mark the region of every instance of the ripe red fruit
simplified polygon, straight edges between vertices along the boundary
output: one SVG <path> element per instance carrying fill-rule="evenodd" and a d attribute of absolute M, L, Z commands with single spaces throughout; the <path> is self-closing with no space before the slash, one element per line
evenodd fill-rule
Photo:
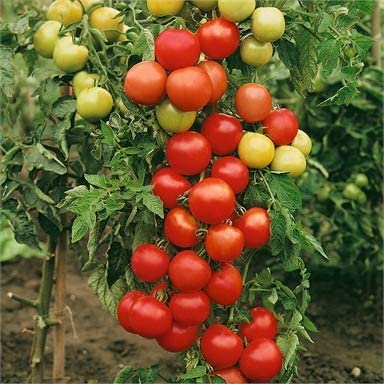
<path fill-rule="evenodd" d="M 136 300 L 140 298 L 145 296 L 145 293 L 137 290 L 133 290 L 135 291 L 128 292 L 125 296 L 123 296 L 119 302 L 117 309 L 117 317 L 120 324 L 126 331 L 130 332 L 134 332 L 128 320 L 128 315 L 129 311 Z"/>
<path fill-rule="evenodd" d="M 224 379 L 227 384 L 247 384 L 248 382 L 241 372 L 237 367 L 229 367 L 231 368 L 226 368 L 214 371 L 213 374 L 219 376 L 223 379 Z"/>
<path fill-rule="evenodd" d="M 189 348 L 193 345 L 196 340 L 198 336 L 199 326 L 197 325 L 193 325 L 191 326 L 178 324 L 177 322 L 173 322 L 171 328 L 167 332 L 157 339 L 157 343 L 164 349 L 170 352 L 181 352 Z"/>

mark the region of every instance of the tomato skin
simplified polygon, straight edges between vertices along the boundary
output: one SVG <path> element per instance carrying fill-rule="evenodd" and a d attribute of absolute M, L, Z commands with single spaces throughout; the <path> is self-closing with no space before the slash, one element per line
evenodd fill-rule
<path fill-rule="evenodd" d="M 154 16 L 159 16 L 176 15 L 182 8 L 184 4 L 184 0 L 147 0 L 147 6 L 150 13 Z"/>
<path fill-rule="evenodd" d="M 347 183 L 342 193 L 344 197 L 350 200 L 358 200 L 360 195 L 364 192 L 355 184 L 353 183 Z"/>
<path fill-rule="evenodd" d="M 102 4 L 103 2 L 103 0 L 79 0 L 81 4 L 82 4 L 86 11 L 88 11 L 93 5 L 98 4 Z"/>
<path fill-rule="evenodd" d="M 167 74 L 164 68 L 156 62 L 152 61 L 144 61 L 134 65 L 127 73 L 124 82 L 124 91 L 128 98 L 129 98 L 136 103 L 146 105 L 156 105 L 161 101 L 165 93 L 165 90 L 167 78 Z"/>
<path fill-rule="evenodd" d="M 196 33 L 196 35 L 199 39 L 201 51 L 210 58 L 216 60 L 225 58 L 233 54 L 236 50 L 240 42 L 240 33 L 236 24 L 223 18 L 218 18 L 211 20 L 200 26 Z"/>
<path fill-rule="evenodd" d="M 157 338 L 168 332 L 172 324 L 172 316 L 168 307 L 163 303 L 150 296 L 144 296 L 136 300 L 131 307 L 128 313 L 128 320 L 134 332 L 146 338 Z"/>
<path fill-rule="evenodd" d="M 249 123 L 253 123 L 261 121 L 267 117 L 271 110 L 272 106 L 272 99 L 270 94 L 266 88 L 260 84 L 254 83 L 248 83 L 239 87 L 235 95 L 235 107 L 237 112 L 244 121 Z"/>
<path fill-rule="evenodd" d="M 175 207 L 168 212 L 165 218 L 164 225 L 164 231 L 165 235 L 170 242 L 175 245 L 179 247 L 184 248 L 192 247 L 197 244 L 199 240 L 195 233 L 199 229 L 199 225 L 195 218 L 191 215 L 183 208 L 179 207 Z"/>
<path fill-rule="evenodd" d="M 186 132 L 174 134 L 169 140 L 166 147 L 166 158 L 171 168 L 178 173 L 182 175 L 194 175 L 203 171 L 209 164 L 211 157 L 211 149 L 208 140 L 200 133 L 192 131 L 188 131 Z"/>
<path fill-rule="evenodd" d="M 268 135 L 275 145 L 281 146 L 282 145 L 286 145 L 291 143 L 297 134 L 298 132 L 299 123 L 297 117 L 294 112 L 288 109 L 284 108 L 283 109 L 273 110 L 267 116 L 262 122 L 264 129 L 264 134 Z"/>
<path fill-rule="evenodd" d="M 208 327 L 203 334 L 201 338 L 200 348 L 203 355 L 207 362 L 217 369 L 229 368 L 230 367 L 237 363 L 243 351 L 243 345 L 240 337 L 223 325 L 218 323 L 216 323 Z"/>
<path fill-rule="evenodd" d="M 241 296 L 243 287 L 241 274 L 238 269 L 231 264 L 227 263 L 223 263 L 220 270 L 213 272 L 210 280 L 208 284 L 205 289 L 208 297 L 216 303 L 225 306 L 234 304 Z"/>
<path fill-rule="evenodd" d="M 250 248 L 258 248 L 268 243 L 270 236 L 270 231 L 271 221 L 266 210 L 264 208 L 254 207 L 249 209 L 240 217 L 232 224 L 241 230 L 244 236 L 245 242 L 245 247 Z"/>
<path fill-rule="evenodd" d="M 56 66 L 63 71 L 67 73 L 77 72 L 82 69 L 85 65 L 88 59 L 88 55 L 89 51 L 84 45 L 77 45 L 73 43 L 71 36 L 66 36 L 59 39 L 56 44 L 53 51 L 53 60 Z"/>
<path fill-rule="evenodd" d="M 177 198 L 192 187 L 192 185 L 189 181 L 169 167 L 165 167 L 158 170 L 153 176 L 151 182 L 153 186 L 153 193 L 159 197 L 162 201 L 165 208 L 174 208 L 178 206 L 177 202 Z"/>
<path fill-rule="evenodd" d="M 227 89 L 227 85 L 228 79 L 226 72 L 222 66 L 218 63 L 212 60 L 207 60 L 207 61 L 200 62 L 198 66 L 203 69 L 207 73 L 210 78 L 213 88 L 212 95 L 209 101 L 210 104 L 216 103 L 223 96 Z"/>
<path fill-rule="evenodd" d="M 167 28 L 157 36 L 154 47 L 156 59 L 163 67 L 170 71 L 194 65 L 198 61 L 200 54 L 200 43 L 196 36 L 190 31 L 186 29 L 181 29 Z"/>
<path fill-rule="evenodd" d="M 104 34 L 106 38 L 109 43 L 115 42 L 119 37 L 123 31 L 123 20 L 119 17 L 115 17 L 120 13 L 118 10 L 111 7 L 101 7 L 92 11 L 89 17 L 89 21 L 91 26 L 96 29 L 100 30 Z"/>
<path fill-rule="evenodd" d="M 360 187 L 367 187 L 369 185 L 369 181 L 368 177 L 364 174 L 363 173 L 359 173 L 357 174 L 356 175 L 354 181 L 355 184 Z"/>
<path fill-rule="evenodd" d="M 166 84 L 166 92 L 173 105 L 179 109 L 186 112 L 192 111 L 196 111 L 208 104 L 212 96 L 213 89 L 211 80 L 206 71 L 205 72 L 202 68 L 190 66 L 173 71 L 168 77 Z"/>
<path fill-rule="evenodd" d="M 296 148 L 302 152 L 305 157 L 307 157 L 311 151 L 312 147 L 312 142 L 309 136 L 303 131 L 299 129 L 296 135 L 291 144 L 292 146 Z"/>
<path fill-rule="evenodd" d="M 85 71 L 81 71 L 77 73 L 76 73 L 72 80 L 73 90 L 75 95 L 77 98 L 82 90 L 90 88 L 95 87 L 96 83 L 99 79 L 99 75 L 91 73 L 89 73 Z"/>
<path fill-rule="evenodd" d="M 139 278 L 144 281 L 149 282 L 154 282 L 159 280 L 167 274 L 170 262 L 170 258 L 168 254 L 157 246 L 153 244 L 142 244 L 136 248 L 132 255 L 131 260 L 131 266 L 134 274 Z"/>
<path fill-rule="evenodd" d="M 270 61 L 273 55 L 273 47 L 271 43 L 267 42 L 262 42 L 258 40 L 251 35 L 249 35 L 241 42 L 240 49 L 240 54 L 242 61 L 249 65 L 258 67 L 266 64 Z"/>
<path fill-rule="evenodd" d="M 82 90 L 77 98 L 77 104 L 76 102 L 77 111 L 82 118 L 92 121 L 97 121 L 104 118 L 109 115 L 112 109 L 113 105 L 113 101 L 112 97 L 110 93 L 104 89 L 99 87 L 93 87 Z"/>
<path fill-rule="evenodd" d="M 157 343 L 165 350 L 172 352 L 181 352 L 189 348 L 194 344 L 197 339 L 198 335 L 199 327 L 198 325 L 187 326 L 176 323 L 178 322 L 173 322 L 170 330 L 159 338 L 157 338 Z"/>
<path fill-rule="evenodd" d="M 253 341 L 245 348 L 240 358 L 240 369 L 246 377 L 254 382 L 268 382 L 274 378 L 279 373 L 282 366 L 282 355 L 280 350 L 274 341 L 266 338 L 261 338 Z"/>
<path fill-rule="evenodd" d="M 77 21 L 81 20 L 83 13 L 83 9 L 81 5 L 78 1 L 64 0 L 56 0 L 51 3 L 47 11 L 46 16 L 47 20 L 53 20 L 57 21 L 65 26 Z"/>
<path fill-rule="evenodd" d="M 264 307 L 255 307 L 250 309 L 250 313 L 252 317 L 252 321 L 250 323 L 246 323 L 240 324 L 239 329 L 239 333 L 241 337 L 246 338 L 248 343 L 258 338 L 267 338 L 272 340 L 276 337 L 278 330 L 278 326 L 277 321 L 273 313 Z"/>
<path fill-rule="evenodd" d="M 134 333 L 134 332 L 128 320 L 128 314 L 130 309 L 136 300 L 142 297 L 146 296 L 145 293 L 137 290 L 134 290 L 130 292 L 123 296 L 119 302 L 117 309 L 117 317 L 120 324 L 125 330 L 129 332 Z"/>
<path fill-rule="evenodd" d="M 211 172 L 211 177 L 219 178 L 227 182 L 232 189 L 235 194 L 242 192 L 247 186 L 249 181 L 249 171 L 247 167 L 239 158 L 232 156 L 227 156 L 219 159 L 213 164 Z"/>
<path fill-rule="evenodd" d="M 218 155 L 226 155 L 236 150 L 236 149 L 243 134 L 243 128 L 239 120 L 232 116 L 221 113 L 215 113 L 208 116 L 204 121 L 200 132 L 207 138 L 212 148 L 212 152 Z"/>
<path fill-rule="evenodd" d="M 256 0 L 240 0 L 236 2 L 232 0 L 218 0 L 218 8 L 222 17 L 229 20 L 233 22 L 239 22 L 244 20 L 250 16 L 254 12 L 256 5 Z"/>
<path fill-rule="evenodd" d="M 200 9 L 206 11 L 216 8 L 218 0 L 191 0 L 192 3 Z"/>
<path fill-rule="evenodd" d="M 193 292 L 185 292 L 175 293 L 170 300 L 169 307 L 171 311 L 174 321 L 184 325 L 198 325 L 204 322 L 208 317 L 210 313 L 211 309 L 211 304 L 209 298 L 204 291 L 195 291 Z"/>
<path fill-rule="evenodd" d="M 247 384 L 248 382 L 244 376 L 241 372 L 237 367 L 229 367 L 231 368 L 226 368 L 214 371 L 213 374 L 219 376 L 223 379 L 224 379 L 227 384 Z"/>
<path fill-rule="evenodd" d="M 211 177 L 204 179 L 193 186 L 190 192 L 188 200 L 190 209 L 193 215 L 199 220 L 207 224 L 216 224 L 221 222 L 228 218 L 232 213 L 235 206 L 235 196 L 233 190 L 226 182 L 218 178 Z"/>
<path fill-rule="evenodd" d="M 300 150 L 292 146 L 284 145 L 276 148 L 274 157 L 270 165 L 271 170 L 276 171 L 288 172 L 288 176 L 297 177 L 301 175 L 305 171 L 306 167 L 306 161 L 305 157 Z"/>
<path fill-rule="evenodd" d="M 53 20 L 48 20 L 41 25 L 33 35 L 33 44 L 35 49 L 38 54 L 46 58 L 53 58 L 53 51 L 56 44 L 59 39 L 58 35 L 61 28 L 61 23 L 57 21 Z"/>
<path fill-rule="evenodd" d="M 239 257 L 244 247 L 244 236 L 238 228 L 222 223 L 224 224 L 217 224 L 209 227 L 207 234 L 204 240 L 206 251 L 211 259 L 221 262 L 229 262 L 233 261 Z"/>
<path fill-rule="evenodd" d="M 251 29 L 254 36 L 257 39 L 264 42 L 272 42 L 280 38 L 284 34 L 285 30 L 285 23 L 284 16 L 281 11 L 277 8 L 273 7 L 259 7 L 255 9 L 252 15 L 252 22 Z"/>

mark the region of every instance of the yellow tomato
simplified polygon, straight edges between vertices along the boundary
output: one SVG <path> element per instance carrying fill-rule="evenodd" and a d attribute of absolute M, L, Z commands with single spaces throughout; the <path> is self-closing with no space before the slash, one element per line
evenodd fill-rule
<path fill-rule="evenodd" d="M 176 15 L 182 8 L 184 4 L 184 0 L 147 0 L 147 6 L 150 13 L 154 16 L 159 16 Z"/>
<path fill-rule="evenodd" d="M 273 53 L 273 48 L 271 42 L 262 42 L 258 40 L 251 35 L 248 35 L 242 42 L 240 46 L 240 54 L 241 58 L 246 64 L 254 66 L 260 66 L 265 64 L 269 62 L 272 57 Z"/>
<path fill-rule="evenodd" d="M 77 45 L 73 43 L 71 36 L 65 36 L 59 40 L 55 46 L 53 53 L 53 59 L 56 66 L 63 71 L 69 73 L 76 72 L 82 69 L 85 65 L 87 61 L 88 57 L 88 50 L 85 46 L 81 45 Z"/>
<path fill-rule="evenodd" d="M 103 4 L 103 0 L 79 0 L 80 2 L 83 6 L 86 11 L 94 5 L 97 4 Z"/>
<path fill-rule="evenodd" d="M 120 17 L 115 17 L 119 14 L 119 10 L 109 7 L 103 7 L 95 9 L 91 14 L 90 17 L 90 24 L 92 27 L 104 32 L 105 35 L 108 42 L 113 42 L 117 40 L 121 34 L 123 30 L 123 23 Z"/>
<path fill-rule="evenodd" d="M 296 135 L 291 144 L 294 147 L 298 149 L 302 152 L 304 156 L 308 156 L 312 148 L 312 142 L 309 136 L 303 131 L 299 129 Z"/>
<path fill-rule="evenodd" d="M 259 7 L 253 12 L 252 17 L 252 22 L 251 29 L 254 37 L 260 41 L 268 42 L 272 42 L 280 38 L 284 34 L 285 28 L 285 21 L 284 16 L 281 11 L 277 8 L 273 7 Z"/>
<path fill-rule="evenodd" d="M 95 121 L 99 120 L 108 116 L 112 109 L 113 105 L 113 100 L 111 94 L 106 90 L 102 88 L 98 87 L 91 87 L 93 88 L 84 89 L 78 96 L 76 105 L 78 114 L 86 120 Z"/>
<path fill-rule="evenodd" d="M 235 22 L 239 22 L 251 16 L 256 6 L 256 0 L 218 0 L 218 8 L 220 12 L 221 16 L 228 20 Z"/>
<path fill-rule="evenodd" d="M 210 10 L 216 7 L 218 2 L 218 0 L 191 0 L 194 5 L 200 9 L 206 11 Z"/>
<path fill-rule="evenodd" d="M 83 14 L 83 10 L 82 6 L 78 1 L 64 0 L 55 0 L 49 7 L 46 14 L 46 18 L 49 20 L 55 20 L 61 23 L 65 26 L 77 21 L 81 20 Z"/>
<path fill-rule="evenodd" d="M 306 167 L 306 161 L 305 157 L 300 150 L 294 147 L 288 145 L 284 145 L 276 148 L 274 157 L 270 166 L 271 170 L 275 171 L 286 172 L 292 177 L 296 177 L 300 175 L 305 171 Z"/>
<path fill-rule="evenodd" d="M 40 26 L 33 36 L 33 43 L 34 47 L 38 54 L 46 58 L 52 58 L 54 48 L 59 39 L 58 35 L 61 28 L 61 23 L 57 21 L 53 20 L 49 20 Z"/>
<path fill-rule="evenodd" d="M 79 95 L 82 90 L 93 87 L 95 86 L 96 82 L 99 78 L 99 75 L 86 72 L 87 71 L 80 71 L 74 76 L 72 84 L 73 86 L 74 93 L 76 97 Z"/>

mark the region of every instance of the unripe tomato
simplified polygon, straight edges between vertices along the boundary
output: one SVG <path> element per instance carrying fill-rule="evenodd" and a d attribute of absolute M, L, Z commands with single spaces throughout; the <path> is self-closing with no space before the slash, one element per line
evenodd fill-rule
<path fill-rule="evenodd" d="M 367 196 L 362 190 L 361 192 L 358 196 L 357 201 L 359 204 L 365 204 L 367 200 Z"/>
<path fill-rule="evenodd" d="M 104 33 L 106 38 L 109 43 L 116 41 L 120 35 L 123 29 L 123 20 L 119 17 L 115 17 L 119 14 L 119 10 L 109 7 L 101 7 L 94 10 L 91 14 L 89 20 L 91 26 L 99 30 Z"/>
<path fill-rule="evenodd" d="M 284 108 L 282 109 L 272 110 L 268 115 L 262 122 L 264 129 L 264 133 L 272 140 L 274 144 L 279 146 L 284 145 L 290 144 L 297 135 L 299 123 L 297 118 L 294 112 L 288 109 Z"/>
<path fill-rule="evenodd" d="M 147 6 L 150 13 L 154 16 L 159 16 L 176 15 L 182 8 L 184 4 L 184 0 L 147 0 Z"/>
<path fill-rule="evenodd" d="M 81 5 L 78 1 L 64 0 L 56 0 L 51 3 L 47 11 L 46 16 L 47 20 L 53 20 L 57 21 L 65 26 L 75 22 L 81 20 L 83 13 L 83 9 Z"/>
<path fill-rule="evenodd" d="M 255 9 L 256 5 L 256 0 L 240 0 L 236 1 L 230 0 L 218 0 L 218 7 L 221 16 L 233 22 L 239 22 L 246 19 L 252 14 Z"/>
<path fill-rule="evenodd" d="M 316 196 L 319 201 L 322 202 L 326 201 L 328 199 L 329 195 L 329 194 L 331 190 L 332 189 L 330 184 L 325 184 L 322 188 L 317 194 Z"/>
<path fill-rule="evenodd" d="M 280 38 L 284 34 L 285 30 L 285 21 L 284 16 L 281 11 L 277 8 L 273 7 L 259 7 L 255 9 L 252 15 L 252 22 L 251 29 L 254 36 L 257 40 L 267 42 L 272 42 Z"/>
<path fill-rule="evenodd" d="M 248 83 L 241 86 L 237 91 L 235 95 L 235 107 L 237 112 L 243 120 L 249 123 L 253 123 L 261 121 L 267 117 L 271 110 L 272 106 L 272 99 L 270 94 L 266 88 L 260 84 L 254 83 Z"/>
<path fill-rule="evenodd" d="M 241 42 L 240 49 L 240 55 L 243 62 L 249 65 L 256 66 L 260 66 L 264 65 L 270 61 L 272 57 L 273 53 L 273 48 L 271 42 L 262 42 L 256 39 L 253 35 L 249 35 Z"/>
<path fill-rule="evenodd" d="M 117 317 L 120 324 L 125 330 L 129 332 L 133 332 L 133 330 L 128 320 L 128 314 L 130 309 L 134 303 L 138 298 L 146 296 L 145 293 L 137 290 L 136 290 L 129 292 L 124 296 L 120 299 L 117 309 Z"/>
<path fill-rule="evenodd" d="M 99 75 L 97 74 L 89 73 L 85 71 L 81 71 L 77 73 L 76 73 L 73 79 L 72 84 L 74 93 L 77 98 L 82 90 L 90 88 L 95 87 L 96 83 L 99 79 Z"/>
<path fill-rule="evenodd" d="M 264 168 L 270 164 L 274 156 L 275 152 L 275 148 L 273 142 L 266 136 L 262 134 L 252 132 L 248 132 L 244 134 L 239 143 L 238 150 L 239 157 L 244 164 L 245 164 L 250 168 L 260 169 Z"/>
<path fill-rule="evenodd" d="M 120 33 L 118 38 L 117 39 L 118 42 L 122 42 L 128 40 L 127 34 L 126 34 L 129 28 L 126 24 L 123 24 L 122 28 L 121 29 L 121 33 Z"/>
<path fill-rule="evenodd" d="M 288 172 L 289 176 L 295 177 L 299 176 L 305 171 L 306 167 L 306 161 L 305 157 L 301 151 L 294 147 L 286 145 L 276 148 L 274 157 L 270 165 L 271 170 L 275 171 L 284 172 Z"/>
<path fill-rule="evenodd" d="M 192 3 L 200 9 L 206 11 L 210 10 L 216 7 L 217 5 L 218 0 L 191 0 Z"/>
<path fill-rule="evenodd" d="M 171 71 L 182 68 L 193 66 L 198 61 L 200 54 L 200 44 L 198 38 L 190 31 L 186 29 L 181 29 L 167 28 L 156 37 L 154 48 L 156 59 L 163 67 Z"/>
<path fill-rule="evenodd" d="M 38 54 L 46 58 L 52 58 L 53 54 L 54 48 L 59 39 L 58 35 L 61 28 L 61 23 L 54 20 L 50 20 L 43 23 L 33 35 L 33 44 L 35 49 Z"/>
<path fill-rule="evenodd" d="M 199 326 L 197 325 L 188 326 L 173 322 L 171 327 L 169 331 L 164 334 L 159 338 L 156 339 L 157 343 L 165 350 L 172 352 L 181 352 L 191 347 L 196 341 L 198 336 Z"/>
<path fill-rule="evenodd" d="M 79 0 L 80 2 L 83 6 L 86 11 L 87 11 L 94 5 L 99 4 L 103 4 L 103 0 Z"/>
<path fill-rule="evenodd" d="M 308 156 L 312 148 L 312 142 L 309 136 L 303 131 L 299 129 L 296 135 L 291 144 L 292 146 L 296 148 L 302 152 L 304 156 Z"/>
<path fill-rule="evenodd" d="M 77 111 L 82 118 L 92 121 L 96 121 L 104 118 L 109 115 L 112 109 L 113 105 L 113 100 L 111 94 L 106 90 L 102 88 L 98 87 L 93 87 L 91 88 L 85 89 L 78 95 L 76 105 Z"/>
<path fill-rule="evenodd" d="M 240 33 L 236 24 L 223 18 L 218 18 L 209 21 L 199 27 L 196 33 L 200 43 L 200 47 L 202 52 L 212 59 L 223 59 L 233 54 L 236 50 L 240 42 Z"/>
<path fill-rule="evenodd" d="M 367 187 L 369 185 L 369 181 L 367 176 L 366 175 L 362 173 L 358 173 L 355 177 L 354 182 L 357 186 L 362 187 Z"/>
<path fill-rule="evenodd" d="M 78 45 L 74 44 L 71 36 L 66 36 L 60 39 L 59 39 L 55 46 L 53 53 L 53 60 L 56 66 L 63 71 L 67 73 L 77 72 L 82 69 L 85 65 L 88 59 L 88 49 L 83 45 Z"/>
<path fill-rule="evenodd" d="M 359 197 L 363 192 L 356 184 L 352 183 L 348 183 L 345 187 L 342 193 L 344 197 L 350 200 L 355 200 L 357 201 Z"/>
<path fill-rule="evenodd" d="M 222 66 L 215 61 L 210 60 L 199 63 L 199 67 L 206 71 L 211 81 L 213 89 L 211 98 L 209 101 L 210 104 L 216 103 L 223 96 L 227 89 L 227 85 L 228 79 L 226 72 Z"/>
<path fill-rule="evenodd" d="M 213 374 L 219 376 L 223 379 L 224 379 L 227 384 L 247 384 L 248 382 L 241 372 L 237 367 L 231 367 L 229 368 L 221 369 L 213 372 Z"/>
<path fill-rule="evenodd" d="M 161 101 L 165 93 L 165 89 L 167 78 L 167 74 L 164 68 L 156 62 L 152 61 L 143 61 L 133 66 L 127 73 L 124 84 L 124 91 L 128 98 L 129 98 L 136 103 L 146 105 L 156 105 Z"/>
<path fill-rule="evenodd" d="M 312 90 L 311 88 L 310 92 L 315 93 L 320 93 L 324 92 L 327 88 L 328 86 L 327 84 L 322 77 L 320 71 L 319 71 L 316 76 L 314 80 Z"/>
<path fill-rule="evenodd" d="M 197 115 L 196 111 L 185 112 L 180 110 L 173 105 L 168 98 L 165 98 L 160 104 L 156 106 L 156 117 L 159 124 L 165 131 L 175 133 L 185 132 L 191 128 L 195 120 Z"/>

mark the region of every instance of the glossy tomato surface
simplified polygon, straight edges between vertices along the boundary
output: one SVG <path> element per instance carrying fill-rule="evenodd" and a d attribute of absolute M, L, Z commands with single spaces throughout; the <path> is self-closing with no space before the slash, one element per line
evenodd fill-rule
<path fill-rule="evenodd" d="M 227 89 L 227 85 L 228 79 L 227 74 L 224 68 L 220 64 L 215 61 L 211 60 L 206 60 L 199 63 L 199 67 L 206 71 L 211 80 L 212 86 L 212 95 L 209 101 L 210 104 L 215 103 L 223 96 Z"/>
<path fill-rule="evenodd" d="M 48 8 L 46 15 L 47 20 L 53 20 L 57 21 L 65 26 L 77 21 L 81 20 L 83 13 L 83 9 L 80 3 L 76 1 L 66 0 L 56 0 L 51 3 Z"/>
<path fill-rule="evenodd" d="M 258 40 L 251 35 L 249 35 L 241 42 L 240 49 L 240 57 L 246 64 L 258 67 L 267 64 L 271 60 L 273 53 L 273 45 L 269 42 L 262 42 Z"/>
<path fill-rule="evenodd" d="M 144 292 L 137 290 L 136 290 L 129 292 L 123 296 L 119 302 L 117 309 L 117 317 L 120 324 L 125 330 L 129 332 L 133 332 L 133 330 L 128 320 L 128 314 L 131 307 L 138 298 L 146 296 Z"/>
<path fill-rule="evenodd" d="M 278 8 L 274 7 L 259 7 L 255 9 L 252 15 L 252 22 L 251 29 L 254 36 L 257 39 L 264 42 L 272 42 L 280 38 L 284 34 L 285 30 L 285 21 L 284 16 Z"/>
<path fill-rule="evenodd" d="M 308 134 L 305 132 L 299 129 L 296 135 L 291 144 L 292 146 L 296 148 L 302 152 L 305 157 L 308 156 L 311 151 L 312 147 L 312 142 Z"/>
<path fill-rule="evenodd" d="M 59 38 L 58 36 L 61 28 L 61 23 L 57 21 L 53 20 L 48 20 L 41 25 L 33 35 L 33 43 L 34 47 L 38 54 L 46 58 L 52 58 L 54 48 Z"/>
<path fill-rule="evenodd" d="M 284 145 L 277 148 L 276 149 L 273 159 L 270 165 L 271 170 L 275 171 L 286 172 L 293 177 L 297 177 L 301 175 L 305 171 L 306 167 L 306 161 L 305 157 L 302 152 L 298 149 L 292 146 L 288 145 Z"/>
<path fill-rule="evenodd" d="M 247 384 L 248 382 L 247 380 L 241 372 L 239 368 L 235 367 L 229 367 L 231 368 L 226 368 L 214 371 L 213 374 L 219 376 L 223 379 L 224 379 L 227 384 Z"/>
<path fill-rule="evenodd" d="M 71 73 L 76 72 L 82 69 L 86 64 L 88 57 L 89 52 L 86 46 L 74 44 L 71 36 L 64 36 L 57 41 L 54 47 L 53 54 L 53 60 L 56 66 L 63 71 L 67 73 Z"/>
<path fill-rule="evenodd" d="M 184 0 L 147 0 L 147 6 L 150 13 L 154 16 L 159 16 L 176 15 L 182 8 L 184 4 Z"/>
<path fill-rule="evenodd" d="M 96 82 L 98 81 L 99 77 L 99 75 L 93 73 L 89 73 L 85 71 L 79 71 L 81 72 L 77 72 L 73 78 L 72 84 L 74 93 L 76 97 L 78 97 L 81 91 L 85 89 L 91 88 L 96 86 Z"/>
<path fill-rule="evenodd" d="M 191 347 L 196 341 L 198 336 L 199 326 L 195 325 L 190 326 L 182 325 L 174 321 L 169 331 L 164 334 L 159 338 L 157 338 L 157 343 L 164 349 L 170 352 L 181 352 Z"/>
<path fill-rule="evenodd" d="M 255 9 L 256 5 L 256 0 L 239 0 L 235 1 L 231 0 L 218 0 L 218 8 L 222 17 L 234 22 L 239 22 L 244 20 L 248 18 L 252 14 Z"/>
<path fill-rule="evenodd" d="M 101 31 L 105 36 L 108 42 L 111 43 L 117 40 L 121 34 L 123 30 L 123 22 L 121 17 L 116 16 L 120 13 L 117 9 L 110 7 L 101 7 L 93 10 L 90 15 L 89 20 L 91 26 Z"/>
<path fill-rule="evenodd" d="M 113 102 L 112 95 L 106 90 L 100 87 L 93 87 L 82 90 L 77 98 L 76 107 L 77 111 L 81 117 L 87 120 L 92 121 L 96 121 L 104 118 L 108 116 L 111 111 L 113 106 Z"/>

